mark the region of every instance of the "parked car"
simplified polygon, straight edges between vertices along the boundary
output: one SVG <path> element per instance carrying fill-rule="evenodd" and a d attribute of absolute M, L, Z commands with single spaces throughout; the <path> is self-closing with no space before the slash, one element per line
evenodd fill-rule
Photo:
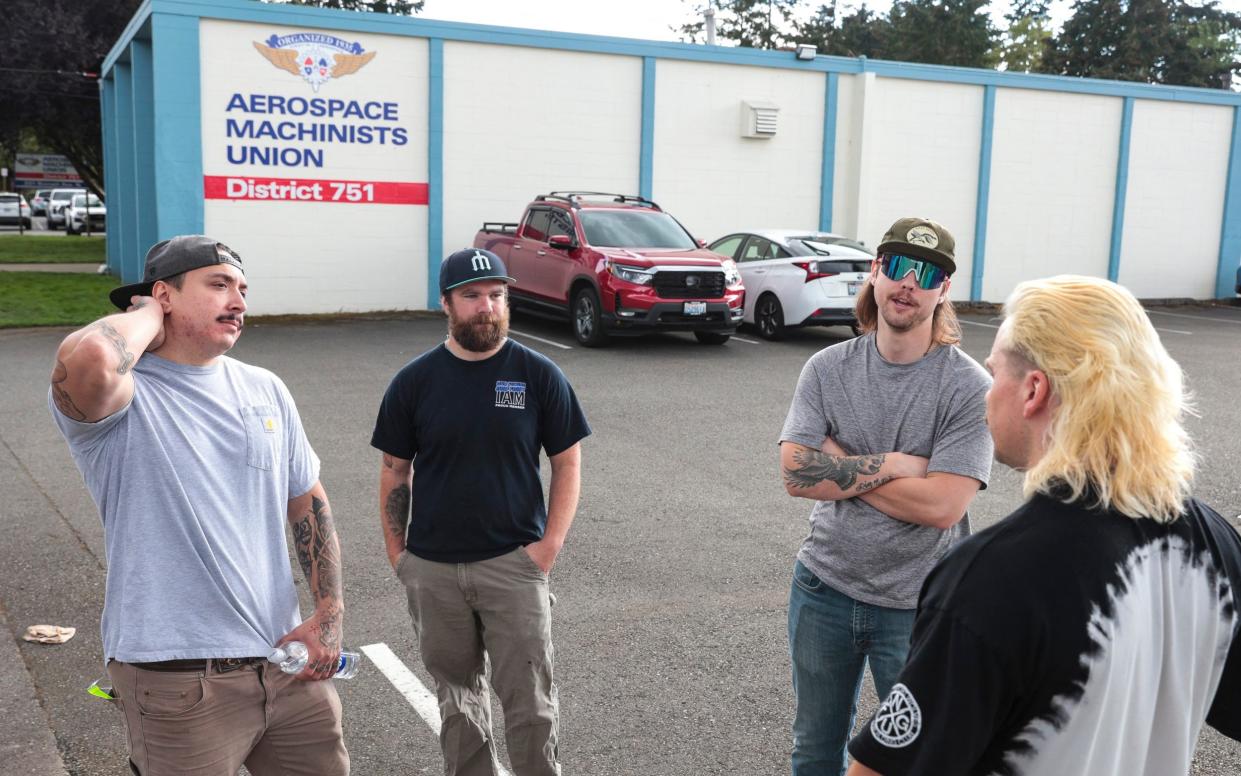
<path fill-rule="evenodd" d="M 64 210 L 70 203 L 74 195 L 87 193 L 85 188 L 58 188 L 51 190 L 48 198 L 47 213 L 47 225 L 49 229 L 60 228 L 65 225 Z"/>
<path fill-rule="evenodd" d="M 40 189 L 35 191 L 34 195 L 30 201 L 32 211 L 34 216 L 39 216 L 46 217 L 47 211 L 48 198 L 51 192 L 51 189 Z"/>
<path fill-rule="evenodd" d="M 515 308 L 571 320 L 575 338 L 586 347 L 602 346 L 613 335 L 634 335 L 657 331 L 690 331 L 704 344 L 726 343 L 742 318 L 745 291 L 735 262 L 707 250 L 673 217 L 647 198 L 629 195 L 560 191 L 535 197 L 519 223 L 486 222 L 476 236 L 474 246 L 492 251 L 503 259 L 516 282 L 510 286 L 510 298 Z"/>
<path fill-rule="evenodd" d="M 12 193 L 0 193 L 0 225 L 22 226 L 28 230 L 32 225 L 32 211 L 30 206 L 20 194 Z"/>
<path fill-rule="evenodd" d="M 68 235 L 79 234 L 84 231 L 104 231 L 106 219 L 106 208 L 104 204 L 96 195 L 92 194 L 77 194 L 73 196 L 68 207 L 64 209 L 65 230 Z"/>
<path fill-rule="evenodd" d="M 870 269 L 874 256 L 864 245 L 837 234 L 812 231 L 758 229 L 729 234 L 710 244 L 710 249 L 736 261 L 747 291 L 743 321 L 754 326 L 761 337 L 771 340 L 781 339 L 790 327 L 849 325 L 855 335 L 859 333 L 854 308 L 855 298 Z"/>

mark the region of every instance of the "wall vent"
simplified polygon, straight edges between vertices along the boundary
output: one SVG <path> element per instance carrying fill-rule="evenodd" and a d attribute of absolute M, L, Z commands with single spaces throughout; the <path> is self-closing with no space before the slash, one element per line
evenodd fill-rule
<path fill-rule="evenodd" d="M 773 103 L 764 101 L 744 100 L 741 104 L 741 136 L 748 138 L 767 138 L 774 137 L 777 132 L 779 107 Z"/>

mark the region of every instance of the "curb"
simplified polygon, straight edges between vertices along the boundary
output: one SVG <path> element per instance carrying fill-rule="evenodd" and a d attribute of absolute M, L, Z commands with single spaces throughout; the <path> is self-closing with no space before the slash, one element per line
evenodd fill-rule
<path fill-rule="evenodd" d="M 4 764 L 4 772 L 31 776 L 67 776 L 67 770 L 61 758 L 53 735 L 17 643 L 8 625 L 5 610 L 0 606 L 0 699 L 4 700 L 0 708 L 0 759 Z"/>

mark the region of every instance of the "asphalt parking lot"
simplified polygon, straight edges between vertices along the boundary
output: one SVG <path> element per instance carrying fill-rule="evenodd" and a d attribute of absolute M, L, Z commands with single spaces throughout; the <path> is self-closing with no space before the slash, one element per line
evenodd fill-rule
<path fill-rule="evenodd" d="M 811 329 L 770 344 L 745 331 L 723 346 L 702 346 L 686 333 L 619 341 L 604 350 L 578 348 L 565 325 L 515 315 L 512 336 L 554 358 L 574 384 L 595 432 L 584 444 L 583 491 L 578 516 L 551 580 L 557 597 L 554 627 L 562 724 L 560 753 L 567 775 L 787 774 L 792 706 L 784 612 L 793 558 L 807 530 L 810 503 L 787 497 L 777 475 L 776 441 L 802 364 L 812 353 L 849 335 L 846 329 Z M 98 626 L 105 577 L 102 532 L 97 513 L 46 410 L 50 357 L 64 329 L 0 331 L 0 526 L 0 604 L 15 635 L 34 622 L 76 626 L 79 634 L 64 646 L 19 645 L 68 772 L 104 776 L 128 774 L 120 714 L 84 690 L 103 671 Z M 290 387 L 323 465 L 322 474 L 342 536 L 346 586 L 346 642 L 379 655 L 381 643 L 424 685 L 430 683 L 417 658 L 400 585 L 384 561 L 376 495 L 379 455 L 368 444 L 378 400 L 396 368 L 443 338 L 442 320 L 422 319 L 250 325 L 232 355 L 275 370 Z M 1241 307 L 1177 307 L 1152 311 L 1152 319 L 1188 376 L 1201 415 L 1188 423 L 1202 456 L 1196 493 L 1235 523 L 1241 509 L 1240 457 Z M 368 659 L 356 679 L 339 683 L 354 774 L 439 773 L 442 767 L 434 736 L 401 688 Z M 970 513 L 975 530 L 994 523 L 1020 502 L 1017 475 L 996 463 L 990 488 L 977 498 Z M 1206 730 L 1192 772 L 1197 776 L 1241 773 L 1241 745 Z M 997 322 L 985 315 L 965 316 L 963 347 L 980 362 L 989 350 Z M 863 719 L 875 706 L 869 685 L 863 693 Z"/>

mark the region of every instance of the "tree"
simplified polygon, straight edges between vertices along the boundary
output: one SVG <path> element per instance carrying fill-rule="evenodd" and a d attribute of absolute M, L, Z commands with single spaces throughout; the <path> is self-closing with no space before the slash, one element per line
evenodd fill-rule
<path fill-rule="evenodd" d="M 1052 37 L 1049 13 L 1050 0 L 1016 0 L 1005 17 L 1008 26 L 992 55 L 992 60 L 1002 64 L 1005 70 L 1011 72 L 1034 72 L 1040 70 L 1048 39 Z"/>
<path fill-rule="evenodd" d="M 819 52 L 830 55 L 851 57 L 886 58 L 886 48 L 891 29 L 888 19 L 873 12 L 864 3 L 851 14 L 845 16 L 836 25 L 836 5 L 820 5 L 811 18 L 797 27 L 797 42 L 814 45 Z"/>
<path fill-rule="evenodd" d="M 994 63 L 991 53 L 998 35 L 986 11 L 987 0 L 896 0 L 888 15 L 890 27 L 885 56 L 894 60 L 971 67 L 991 67 Z"/>
<path fill-rule="evenodd" d="M 259 0 L 264 2 L 284 3 L 303 6 L 309 6 L 341 10 L 358 11 L 399 15 L 410 15 L 420 12 L 425 4 L 425 0 Z"/>
<path fill-rule="evenodd" d="M 787 46 L 790 42 L 787 32 L 792 27 L 793 15 L 801 0 L 734 0 L 718 3 L 716 33 L 719 38 L 733 41 L 740 46 L 765 49 L 773 49 Z M 687 43 L 705 42 L 705 21 L 696 21 L 683 25 L 678 30 Z M 695 15 L 701 17 L 709 5 L 695 2 L 693 9 Z"/>
<path fill-rule="evenodd" d="M 1181 0 L 1079 0 L 1060 34 L 1046 42 L 1041 70 L 1056 74 L 1228 89 L 1234 76 L 1241 72 L 1241 15 L 1221 10 L 1214 0 L 1197 5 Z"/>

